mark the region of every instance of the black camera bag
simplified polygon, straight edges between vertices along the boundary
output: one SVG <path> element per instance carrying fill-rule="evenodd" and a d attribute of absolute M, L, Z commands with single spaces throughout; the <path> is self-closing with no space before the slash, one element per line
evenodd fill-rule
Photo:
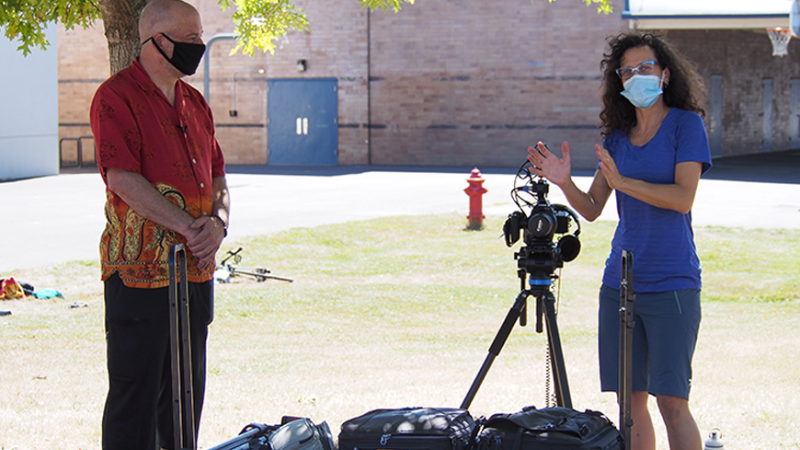
<path fill-rule="evenodd" d="M 308 418 L 289 416 L 283 416 L 280 425 L 270 425 L 253 423 L 246 426 L 237 437 L 209 449 L 210 450 L 337 450 L 327 422 L 315 424 Z"/>
<path fill-rule="evenodd" d="M 588 410 L 581 412 L 569 408 L 557 407 L 538 409 L 527 407 L 520 412 L 509 414 L 495 414 L 486 421 L 477 440 L 477 450 L 623 450 L 623 441 L 620 433 L 609 419 L 600 412 Z"/>
<path fill-rule="evenodd" d="M 270 450 L 269 443 L 269 437 L 273 432 L 279 428 L 279 425 L 271 425 L 256 423 L 251 423 L 243 428 L 239 435 L 229 440 L 210 448 L 209 450 Z"/>
<path fill-rule="evenodd" d="M 435 408 L 410 407 L 395 409 L 376 409 L 342 423 L 338 441 L 339 450 L 468 450 L 477 430 L 475 422 L 467 410 L 452 408 Z"/>

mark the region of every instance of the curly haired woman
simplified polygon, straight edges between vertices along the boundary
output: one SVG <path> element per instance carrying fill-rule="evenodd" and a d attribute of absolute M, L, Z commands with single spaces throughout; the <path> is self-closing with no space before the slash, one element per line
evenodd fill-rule
<path fill-rule="evenodd" d="M 589 221 L 595 220 L 601 213 L 611 194 L 615 190 L 619 220 L 606 264 L 600 293 L 599 322 L 599 344 L 601 389 L 615 392 L 618 386 L 619 330 L 619 291 L 623 249 L 633 253 L 635 264 L 634 289 L 636 293 L 634 317 L 632 408 L 632 449 L 655 450 L 655 433 L 648 407 L 649 394 L 655 397 L 666 427 L 671 449 L 701 450 L 702 440 L 688 403 L 692 373 L 691 365 L 701 318 L 700 300 L 701 270 L 693 236 L 691 210 L 701 175 L 711 167 L 711 157 L 701 103 L 704 91 L 701 79 L 689 64 L 660 36 L 632 32 L 609 39 L 609 51 L 603 60 L 603 108 L 600 114 L 603 144 L 594 147 L 600 163 L 588 192 L 581 191 L 572 181 L 569 145 L 563 142 L 561 159 L 539 143 L 528 151 L 528 158 L 534 166 L 533 171 L 561 188 L 573 208 Z"/>

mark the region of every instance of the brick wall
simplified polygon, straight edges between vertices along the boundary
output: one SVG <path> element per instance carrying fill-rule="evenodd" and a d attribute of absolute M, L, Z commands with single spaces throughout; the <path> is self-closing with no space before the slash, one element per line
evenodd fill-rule
<path fill-rule="evenodd" d="M 279 42 L 275 54 L 229 55 L 235 43 L 230 39 L 215 40 L 208 50 L 210 103 L 215 115 L 218 137 L 229 164 L 268 164 L 267 143 L 266 80 L 277 78 L 338 78 L 339 164 L 517 166 L 524 161 L 524 149 L 541 139 L 556 151 L 564 140 L 570 143 L 576 168 L 592 168 L 595 164 L 593 145 L 600 141 L 598 125 L 601 58 L 605 49 L 605 38 L 626 29 L 629 23 L 620 19 L 624 0 L 614 0 L 615 14 L 604 15 L 580 2 L 531 0 L 418 0 L 397 13 L 363 10 L 357 0 L 326 1 L 297 0 L 309 18 L 308 32 L 293 32 Z M 763 137 L 763 77 L 773 78 L 772 150 L 787 149 L 791 142 L 789 82 L 798 77 L 800 44 L 790 43 L 789 56 L 774 59 L 766 32 L 760 31 L 672 31 L 665 34 L 696 64 L 709 87 L 712 75 L 723 76 L 722 148 L 724 155 L 761 152 Z M 108 56 L 100 22 L 93 30 L 59 31 L 60 137 L 88 135 L 88 107 L 95 88 L 108 74 Z M 231 11 L 222 11 L 214 0 L 195 0 L 203 19 L 205 41 L 218 34 L 232 32 Z M 202 92 L 204 88 L 204 70 L 202 64 L 196 75 L 185 79 Z M 296 60 L 307 60 L 307 71 L 297 72 Z M 237 116 L 231 116 L 235 83 Z"/>
<path fill-rule="evenodd" d="M 236 43 L 230 39 L 217 39 L 212 43 L 206 56 L 209 60 L 209 96 L 217 127 L 218 139 L 229 164 L 264 164 L 268 162 L 267 148 L 266 79 L 271 78 L 339 78 L 339 164 L 364 164 L 367 156 L 367 38 L 366 29 L 368 12 L 355 0 L 336 2 L 322 2 L 306 0 L 296 2 L 307 14 L 310 24 L 308 32 L 292 32 L 279 42 L 275 55 L 258 51 L 251 57 L 238 53 L 230 55 Z M 60 137 L 72 137 L 90 134 L 88 112 L 93 93 L 109 72 L 108 55 L 101 21 L 91 29 L 66 31 L 61 27 L 59 34 L 59 59 Z M 197 7 L 203 19 L 204 39 L 208 42 L 219 33 L 232 33 L 234 28 L 230 10 L 222 11 L 216 1 L 198 0 L 189 2 Z M 195 75 L 183 79 L 204 92 L 204 67 L 202 63 Z M 296 70 L 297 59 L 308 60 L 307 70 L 301 73 Z M 234 83 L 236 94 L 236 117 L 232 116 Z"/>
<path fill-rule="evenodd" d="M 618 15 L 598 15 L 595 8 L 573 3 L 520 0 L 503 2 L 422 0 L 396 14 L 372 14 L 371 59 L 372 159 L 374 164 L 406 164 L 516 166 L 524 161 L 525 148 L 541 139 L 555 149 L 565 140 L 570 142 L 578 166 L 594 165 L 593 144 L 599 141 L 598 121 L 600 73 L 599 64 L 606 35 L 615 33 L 623 24 Z"/>
<path fill-rule="evenodd" d="M 788 45 L 789 54 L 783 57 L 773 57 L 771 43 L 765 30 L 674 30 L 665 33 L 669 40 L 688 57 L 697 63 L 699 71 L 705 80 L 706 86 L 710 88 L 712 75 L 722 76 L 722 156 L 757 153 L 763 152 L 763 122 L 764 118 L 763 97 L 763 79 L 768 78 L 773 80 L 771 142 L 771 151 L 791 149 L 790 120 L 799 120 L 791 115 L 790 79 L 800 78 L 800 42 L 793 40 Z"/>
<path fill-rule="evenodd" d="M 92 135 L 89 125 L 89 109 L 92 97 L 98 86 L 109 75 L 109 67 L 107 46 L 101 22 L 86 30 L 80 28 L 67 31 L 59 24 L 58 66 L 59 136 L 61 140 L 63 158 L 68 166 L 77 162 L 77 144 L 74 139 Z M 88 162 L 94 161 L 93 140 L 86 138 L 83 142 L 83 161 Z"/>

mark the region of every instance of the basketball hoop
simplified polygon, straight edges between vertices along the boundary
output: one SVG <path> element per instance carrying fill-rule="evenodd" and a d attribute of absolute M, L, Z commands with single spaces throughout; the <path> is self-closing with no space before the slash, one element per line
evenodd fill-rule
<path fill-rule="evenodd" d="M 788 54 L 787 48 L 792 36 L 791 30 L 787 28 L 767 28 L 767 32 L 772 44 L 773 51 L 772 55 L 782 57 Z"/>

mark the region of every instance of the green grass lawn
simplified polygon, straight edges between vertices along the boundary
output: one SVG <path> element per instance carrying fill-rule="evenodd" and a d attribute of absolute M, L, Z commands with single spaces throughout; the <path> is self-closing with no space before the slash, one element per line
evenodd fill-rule
<path fill-rule="evenodd" d="M 232 283 L 217 285 L 215 317 L 209 341 L 209 381 L 199 445 L 205 449 L 230 438 L 249 422 L 277 423 L 282 415 L 300 415 L 330 422 L 335 434 L 343 421 L 374 408 L 410 406 L 459 406 L 520 288 L 512 249 L 506 247 L 501 234 L 504 217 L 487 217 L 483 231 L 469 231 L 461 214 L 397 217 L 291 230 L 223 245 L 223 252 L 243 247 L 241 265 L 268 267 L 274 274 L 294 278 L 292 283 L 234 278 Z M 796 414 L 800 407 L 800 341 L 799 230 L 748 230 L 701 226 L 694 231 L 704 270 L 703 318 L 696 356 L 691 406 L 705 437 L 712 427 L 721 427 L 729 449 L 800 448 Z M 18 279 L 62 291 L 66 299 L 0 302 L 0 309 L 12 310 L 14 315 L 0 318 L 0 449 L 99 449 L 100 423 L 106 387 L 102 289 L 97 262 L 75 262 L 12 274 Z M 583 223 L 581 255 L 561 271 L 558 320 L 574 407 L 600 410 L 617 422 L 616 398 L 599 392 L 596 349 L 596 297 L 614 226 L 611 222 Z M 474 416 L 516 411 L 527 405 L 546 406 L 546 337 L 534 331 L 532 316 L 527 327 L 516 326 L 470 407 Z M 660 448 L 667 448 L 663 426 L 656 420 Z M 70 308 L 76 301 L 87 305 Z"/>

